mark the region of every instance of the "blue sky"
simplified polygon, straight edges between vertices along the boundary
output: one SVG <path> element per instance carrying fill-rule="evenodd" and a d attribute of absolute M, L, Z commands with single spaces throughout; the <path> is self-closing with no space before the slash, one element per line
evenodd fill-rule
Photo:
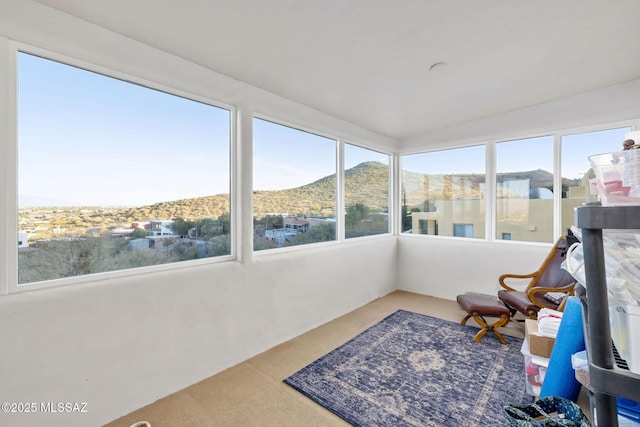
<path fill-rule="evenodd" d="M 561 139 L 562 175 L 566 178 L 582 178 L 584 174 L 591 167 L 588 156 L 621 150 L 625 133 L 630 132 L 631 128 L 618 128 L 593 132 L 565 135 Z M 402 163 L 404 170 L 423 173 L 438 174 L 465 173 L 485 173 L 485 150 L 483 145 L 469 147 L 403 156 Z M 553 172 L 553 135 L 496 143 L 496 169 L 497 173 L 541 169 Z"/>
<path fill-rule="evenodd" d="M 429 174 L 441 174 L 462 173 L 467 174 L 476 173 L 481 174 L 485 172 L 485 149 L 483 145 L 455 149 L 438 151 L 408 155 L 402 156 L 402 170 L 407 171 Z"/>
<path fill-rule="evenodd" d="M 336 140 L 314 134 L 261 119 L 254 119 L 253 135 L 254 189 L 259 190 L 281 189 L 292 188 L 307 184 L 329 175 L 336 174 L 336 158 L 337 144 Z M 377 152 L 350 144 L 345 144 L 345 170 L 365 161 L 376 161 L 388 164 L 388 156 Z"/>
<path fill-rule="evenodd" d="M 622 150 L 622 144 L 625 134 L 631 131 L 630 127 L 620 128 L 563 136 L 561 153 L 562 159 L 563 176 L 567 178 L 581 178 L 591 166 L 588 156 L 617 151 Z"/>
<path fill-rule="evenodd" d="M 107 205 L 132 206 L 162 201 L 229 192 L 229 112 L 225 110 L 24 54 L 19 55 L 19 107 L 18 111 L 19 165 L 19 195 L 67 202 L 79 205 Z"/>
<path fill-rule="evenodd" d="M 61 203 L 75 205 L 132 206 L 229 192 L 229 153 L 230 115 L 229 111 L 118 80 L 30 55 L 21 53 L 19 57 L 19 106 L 18 115 L 19 161 L 19 195 L 23 203 L 34 204 Z M 336 141 L 331 139 L 255 119 L 254 176 L 256 189 L 280 189 L 301 186 L 336 172 Z M 347 168 L 367 160 L 386 160 L 387 156 L 368 150 L 347 146 L 345 159 Z"/>
<path fill-rule="evenodd" d="M 21 200 L 45 200 L 77 205 L 132 206 L 229 192 L 230 111 L 161 92 L 26 54 L 19 55 L 19 101 L 18 114 L 19 162 L 18 191 Z M 336 140 L 261 120 L 257 118 L 254 122 L 254 190 L 293 188 L 311 182 L 336 172 Z M 588 155 L 619 150 L 627 128 L 563 137 L 563 177 L 579 178 L 589 167 Z M 425 173 L 483 173 L 485 165 L 483 145 L 403 157 L 403 169 Z M 541 137 L 522 141 L 501 143 L 497 145 L 498 172 L 538 169 L 552 170 L 552 137 Z M 347 144 L 345 148 L 345 165 L 347 169 L 365 161 L 379 161 L 388 164 L 388 155 Z"/>

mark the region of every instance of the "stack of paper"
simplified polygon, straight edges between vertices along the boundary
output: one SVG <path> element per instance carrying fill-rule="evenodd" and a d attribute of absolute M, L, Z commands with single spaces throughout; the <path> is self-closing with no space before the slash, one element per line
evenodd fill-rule
<path fill-rule="evenodd" d="M 537 320 L 538 326 L 538 335 L 554 338 L 556 337 L 559 329 L 562 318 L 563 313 L 558 311 L 545 308 L 543 308 L 539 311 Z"/>

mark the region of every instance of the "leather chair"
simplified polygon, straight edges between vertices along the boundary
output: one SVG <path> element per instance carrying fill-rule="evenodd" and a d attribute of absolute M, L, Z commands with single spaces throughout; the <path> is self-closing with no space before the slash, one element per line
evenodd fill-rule
<path fill-rule="evenodd" d="M 512 316 L 519 312 L 532 319 L 537 319 L 537 313 L 542 308 L 547 308 L 562 311 L 566 302 L 566 297 L 574 294 L 575 279 L 565 270 L 561 267 L 561 263 L 564 261 L 569 244 L 566 236 L 562 236 L 555 244 L 539 269 L 529 274 L 505 274 L 499 277 L 499 282 L 502 288 L 498 293 L 498 299 L 504 303 L 511 312 Z M 516 281 L 522 282 L 528 279 L 528 284 L 524 290 L 520 291 L 510 286 L 507 282 L 512 284 Z"/>

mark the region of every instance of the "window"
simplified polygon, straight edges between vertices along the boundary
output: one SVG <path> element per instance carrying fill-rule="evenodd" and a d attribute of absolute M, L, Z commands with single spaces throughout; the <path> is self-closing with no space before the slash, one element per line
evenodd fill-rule
<path fill-rule="evenodd" d="M 496 239 L 504 233 L 508 233 L 514 241 L 553 242 L 553 136 L 540 137 L 497 143 L 496 148 Z"/>
<path fill-rule="evenodd" d="M 622 145 L 626 133 L 631 132 L 631 127 L 623 127 L 568 135 L 564 135 L 561 140 L 562 154 L 561 161 L 562 181 L 562 218 L 561 222 L 563 235 L 574 223 L 574 207 L 579 206 L 583 203 L 597 201 L 596 195 L 590 192 L 589 179 L 594 177 L 588 156 L 623 150 Z"/>
<path fill-rule="evenodd" d="M 231 111 L 24 53 L 18 53 L 18 196 L 18 228 L 21 244 L 18 250 L 18 283 L 22 284 L 231 254 L 230 231 L 230 157 Z"/>
<path fill-rule="evenodd" d="M 389 156 L 364 148 L 349 144 L 345 144 L 344 152 L 345 156 L 344 188 L 345 198 L 345 237 L 348 238 L 386 233 L 389 231 Z"/>
<path fill-rule="evenodd" d="M 491 203 L 495 212 L 495 239 L 551 243 L 554 239 L 555 226 L 560 225 L 562 234 L 574 224 L 574 207 L 598 199 L 590 193 L 589 178 L 593 176 L 589 156 L 622 150 L 622 141 L 631 137 L 632 127 L 627 126 L 580 133 L 551 135 L 495 143 L 495 203 Z M 481 238 L 485 238 L 485 216 L 484 145 L 458 149 L 444 150 L 402 156 L 402 181 L 400 199 L 402 211 L 402 233 Z M 560 161 L 556 164 L 561 172 L 562 179 L 554 178 L 554 140 L 559 141 Z M 556 190 L 561 209 L 561 218 L 554 222 L 554 203 Z M 557 180 L 562 188 L 554 188 Z"/>
<path fill-rule="evenodd" d="M 463 148 L 408 155 L 402 156 L 402 192 L 401 196 L 402 212 L 402 231 L 405 233 L 484 238 L 485 222 L 485 146 L 473 146 Z M 457 234 L 453 224 L 465 224 L 465 230 Z"/>
<path fill-rule="evenodd" d="M 435 220 L 426 220 L 420 219 L 419 221 L 418 219 L 419 233 L 422 234 L 436 235 L 438 234 L 437 229 L 437 224 Z"/>
<path fill-rule="evenodd" d="M 254 185 L 253 203 L 254 227 L 254 251 L 287 246 L 336 240 L 336 140 L 328 138 L 255 117 L 253 125 Z"/>
<path fill-rule="evenodd" d="M 457 237 L 467 237 L 471 238 L 475 236 L 473 231 L 474 229 L 473 224 L 454 224 L 454 236 Z"/>

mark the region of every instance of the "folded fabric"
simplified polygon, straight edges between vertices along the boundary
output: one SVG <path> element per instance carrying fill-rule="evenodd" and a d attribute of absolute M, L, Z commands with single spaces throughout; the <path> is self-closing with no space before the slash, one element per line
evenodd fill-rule
<path fill-rule="evenodd" d="M 538 314 L 538 335 L 554 338 L 556 337 L 561 323 L 563 313 L 558 311 L 545 308 L 542 308 Z"/>

